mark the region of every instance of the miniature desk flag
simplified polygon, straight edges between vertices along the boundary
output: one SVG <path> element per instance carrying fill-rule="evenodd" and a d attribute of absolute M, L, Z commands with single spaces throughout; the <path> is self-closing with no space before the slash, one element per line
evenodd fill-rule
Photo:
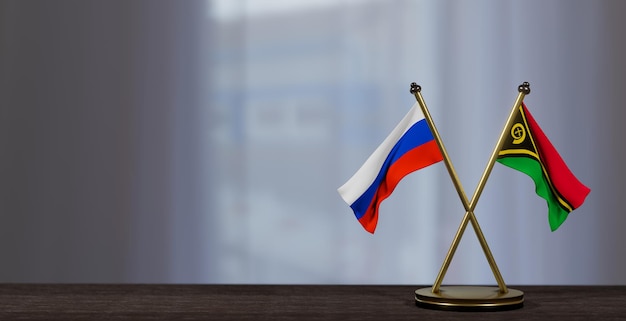
<path fill-rule="evenodd" d="M 574 176 L 527 109 L 525 104 L 521 103 L 510 130 L 510 134 L 499 152 L 497 161 L 502 164 L 525 173 L 534 180 L 536 193 L 547 201 L 548 209 L 548 219 L 551 230 L 555 231 L 565 220 L 570 212 L 582 205 L 586 197 L 590 193 L 590 189 L 584 185 Z"/>
<path fill-rule="evenodd" d="M 368 232 L 374 233 L 378 219 L 378 210 L 381 202 L 391 194 L 401 179 L 413 172 L 443 160 L 442 155 L 421 110 L 416 103 L 389 135 L 360 168 L 344 185 L 338 188 L 338 192 L 343 199 L 352 209 L 357 219 Z"/>

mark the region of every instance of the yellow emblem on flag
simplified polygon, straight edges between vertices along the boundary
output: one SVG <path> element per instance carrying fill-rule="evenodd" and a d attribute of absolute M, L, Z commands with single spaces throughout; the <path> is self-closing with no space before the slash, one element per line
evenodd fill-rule
<path fill-rule="evenodd" d="M 512 126 L 511 131 L 511 135 L 513 138 L 513 144 L 519 144 L 523 142 L 525 140 L 526 136 L 526 131 L 524 127 L 521 123 L 517 123 Z"/>

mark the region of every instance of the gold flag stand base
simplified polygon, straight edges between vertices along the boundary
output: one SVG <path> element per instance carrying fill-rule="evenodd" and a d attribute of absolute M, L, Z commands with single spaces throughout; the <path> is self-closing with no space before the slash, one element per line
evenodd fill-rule
<path fill-rule="evenodd" d="M 442 310 L 467 311 L 500 311 L 517 309 L 523 307 L 524 295 L 522 291 L 509 288 L 507 293 L 502 293 L 498 287 L 474 286 L 441 286 L 438 293 L 433 293 L 431 287 L 427 288 L 422 288 L 415 291 L 415 295 L 416 305 L 423 308 Z"/>

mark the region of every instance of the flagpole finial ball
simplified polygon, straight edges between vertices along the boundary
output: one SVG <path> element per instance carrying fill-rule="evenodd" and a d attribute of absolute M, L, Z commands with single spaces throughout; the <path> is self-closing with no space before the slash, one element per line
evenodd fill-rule
<path fill-rule="evenodd" d="M 518 91 L 521 93 L 525 93 L 523 94 L 528 95 L 530 92 L 530 86 L 529 82 L 524 82 L 518 87 Z"/>
<path fill-rule="evenodd" d="M 417 83 L 413 82 L 410 86 L 410 93 L 413 94 L 418 93 L 416 92 L 421 92 L 421 85 L 420 87 Z"/>

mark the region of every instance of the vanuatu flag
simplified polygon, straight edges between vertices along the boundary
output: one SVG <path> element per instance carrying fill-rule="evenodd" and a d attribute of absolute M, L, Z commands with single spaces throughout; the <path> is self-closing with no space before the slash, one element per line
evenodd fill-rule
<path fill-rule="evenodd" d="M 525 173 L 533 179 L 536 187 L 535 192 L 547 201 L 548 209 L 548 219 L 552 231 L 556 230 L 565 220 L 570 212 L 582 205 L 590 189 L 584 185 L 574 176 L 529 112 L 523 103 L 516 113 L 509 135 L 505 139 L 504 144 L 499 153 L 497 161 L 502 164 Z"/>

